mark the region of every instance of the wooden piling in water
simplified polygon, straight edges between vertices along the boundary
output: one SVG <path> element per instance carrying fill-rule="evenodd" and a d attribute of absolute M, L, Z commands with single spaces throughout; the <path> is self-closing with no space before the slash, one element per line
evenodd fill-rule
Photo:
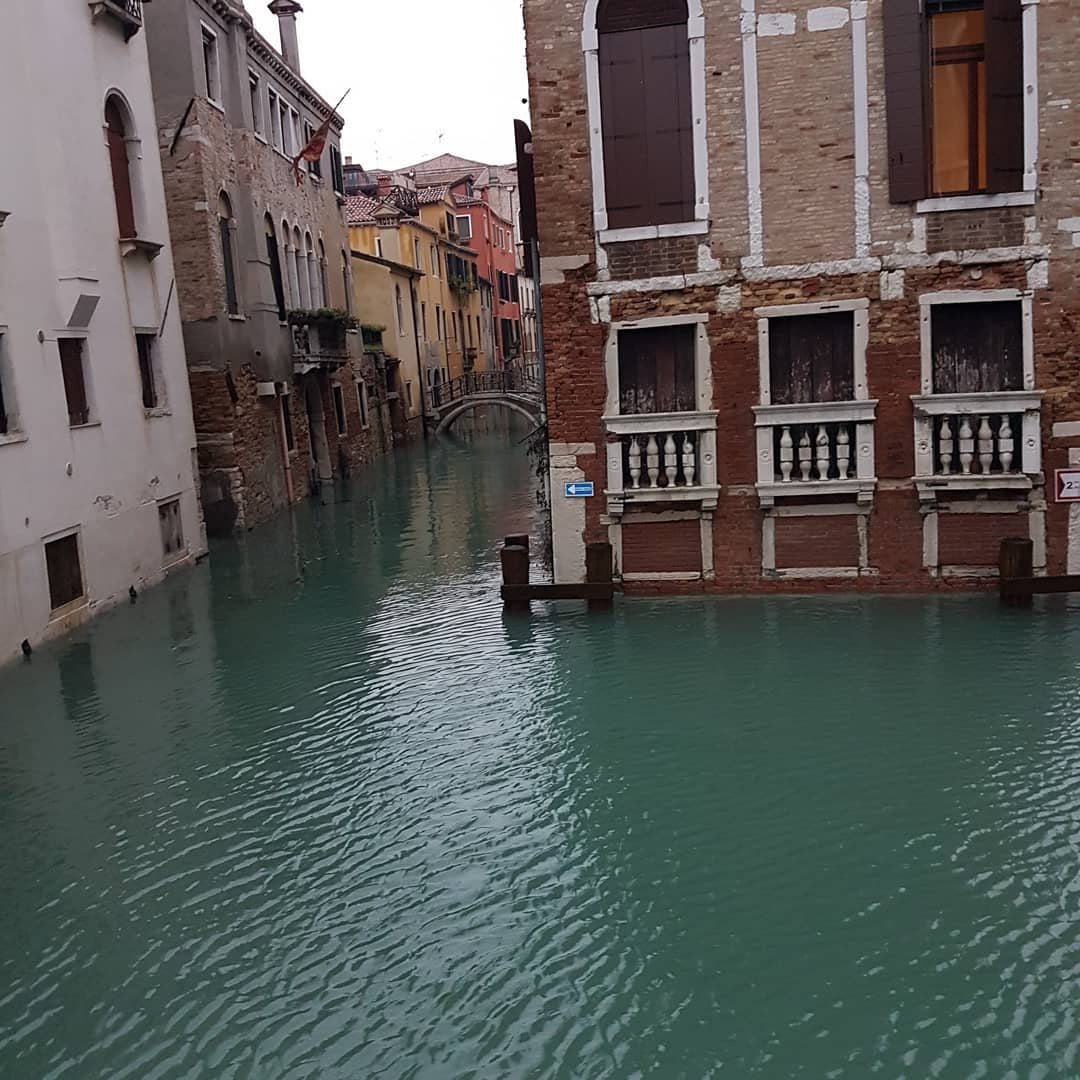
<path fill-rule="evenodd" d="M 613 548 L 609 542 L 589 543 L 586 548 L 586 583 L 590 585 L 602 585 L 611 586 L 613 579 Z M 613 602 L 610 598 L 588 599 L 589 610 L 606 610 L 612 607 Z"/>
<path fill-rule="evenodd" d="M 587 600 L 590 609 L 611 609 L 614 594 L 612 546 L 607 543 L 589 544 L 586 550 L 586 582 L 582 584 L 530 584 L 528 536 L 514 535 L 507 537 L 500 554 L 502 574 L 501 596 L 507 609 L 527 610 L 531 600 Z"/>
<path fill-rule="evenodd" d="M 516 610 L 527 610 L 529 605 L 527 592 L 529 583 L 529 552 L 527 547 L 516 544 L 506 543 L 501 552 L 502 581 L 504 588 L 503 597 L 506 608 Z M 524 594 L 515 595 L 510 591 L 515 587 L 524 587 Z"/>

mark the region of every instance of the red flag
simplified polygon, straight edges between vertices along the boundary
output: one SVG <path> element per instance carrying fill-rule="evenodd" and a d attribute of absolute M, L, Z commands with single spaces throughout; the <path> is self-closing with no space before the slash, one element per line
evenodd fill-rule
<path fill-rule="evenodd" d="M 303 177 L 300 168 L 300 161 L 315 162 L 320 160 L 325 149 L 332 117 L 328 117 L 315 132 L 308 143 L 294 159 L 292 163 L 297 186 L 302 184 Z"/>

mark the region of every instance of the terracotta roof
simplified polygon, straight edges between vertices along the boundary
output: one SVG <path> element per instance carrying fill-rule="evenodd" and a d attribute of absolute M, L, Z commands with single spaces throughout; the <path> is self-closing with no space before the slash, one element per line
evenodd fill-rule
<path fill-rule="evenodd" d="M 449 187 L 446 183 L 420 188 L 417 193 L 418 201 L 420 205 L 428 205 L 440 202 L 446 199 L 449 194 Z"/>
<path fill-rule="evenodd" d="M 380 201 L 363 195 L 356 195 L 345 198 L 345 213 L 347 225 L 375 224 L 374 212 L 380 205 Z"/>

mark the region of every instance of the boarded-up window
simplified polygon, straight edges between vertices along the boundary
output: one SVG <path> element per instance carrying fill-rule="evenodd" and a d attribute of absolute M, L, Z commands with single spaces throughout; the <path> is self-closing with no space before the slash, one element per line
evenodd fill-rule
<path fill-rule="evenodd" d="M 58 342 L 69 423 L 72 427 L 87 424 L 89 420 L 89 409 L 84 367 L 84 341 L 79 338 L 62 338 Z"/>
<path fill-rule="evenodd" d="M 661 0 L 649 4 L 642 0 L 605 0 L 600 6 L 597 19 L 599 72 L 606 200 L 609 227 L 618 228 L 689 221 L 693 219 L 694 197 L 693 125 L 690 90 L 690 58 L 686 0 Z"/>
<path fill-rule="evenodd" d="M 632 414 L 692 411 L 696 409 L 695 348 L 696 327 L 692 325 L 620 331 L 618 341 L 620 414 Z"/>
<path fill-rule="evenodd" d="M 156 335 L 139 333 L 136 337 L 139 371 L 143 406 L 147 409 L 157 408 L 158 403 L 158 396 L 156 384 L 154 354 Z"/>
<path fill-rule="evenodd" d="M 45 553 L 50 596 L 50 606 L 54 611 L 83 596 L 84 590 L 79 553 L 78 536 L 73 534 L 45 544 Z"/>
<path fill-rule="evenodd" d="M 923 0 L 883 0 L 890 195 L 893 202 L 911 202 L 931 194 L 939 195 L 1019 191 L 1023 185 L 1024 98 L 1021 0 L 927 0 L 924 11 Z"/>
<path fill-rule="evenodd" d="M 127 129 L 120 107 L 115 99 L 109 99 L 105 109 L 108 147 L 120 239 L 131 239 L 137 236 L 133 201 L 133 197 L 127 146 Z"/>
<path fill-rule="evenodd" d="M 801 404 L 852 400 L 854 396 L 853 316 L 849 311 L 777 318 L 769 322 L 770 393 L 773 404 Z"/>
<path fill-rule="evenodd" d="M 934 305 L 932 312 L 933 388 L 935 393 L 986 393 L 1023 389 L 1023 352 L 1022 307 L 1018 301 L 1002 302 Z"/>
<path fill-rule="evenodd" d="M 159 522 L 164 554 L 170 556 L 181 552 L 185 549 L 182 528 L 180 504 L 179 500 L 173 500 L 159 505 Z"/>

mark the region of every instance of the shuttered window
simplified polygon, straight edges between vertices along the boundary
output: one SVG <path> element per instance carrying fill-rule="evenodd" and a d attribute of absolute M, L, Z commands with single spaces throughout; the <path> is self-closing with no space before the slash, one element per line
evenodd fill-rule
<path fill-rule="evenodd" d="M 158 397 L 155 373 L 154 351 L 157 339 L 155 334 L 137 333 L 136 338 L 138 362 L 143 407 L 147 409 L 157 408 L 158 403 Z"/>
<path fill-rule="evenodd" d="M 605 184 L 609 228 L 619 228 L 681 222 L 693 219 L 694 197 L 692 122 L 690 86 L 690 60 L 686 0 L 602 0 L 597 19 L 599 72 Z"/>
<path fill-rule="evenodd" d="M 989 393 L 1023 389 L 1023 356 L 1022 305 L 1017 301 L 1000 302 L 933 305 L 932 312 L 933 389 L 935 393 Z"/>
<path fill-rule="evenodd" d="M 264 223 L 267 254 L 270 270 L 275 301 L 280 322 L 285 322 L 287 314 L 282 270 L 276 232 L 272 220 L 267 216 Z"/>
<path fill-rule="evenodd" d="M 222 194 L 219 199 L 218 227 L 224 277 L 226 309 L 229 314 L 234 315 L 239 313 L 235 263 L 232 236 L 232 213 L 231 206 L 226 196 Z"/>
<path fill-rule="evenodd" d="M 778 318 L 769 321 L 770 391 L 772 403 L 780 405 L 854 400 L 854 320 L 850 311 Z"/>
<path fill-rule="evenodd" d="M 1018 191 L 1023 185 L 1023 56 L 1021 0 L 927 0 L 924 10 L 923 0 L 883 0 L 890 195 L 893 202 L 911 202 L 928 196 Z"/>
<path fill-rule="evenodd" d="M 83 596 L 84 590 L 79 553 L 78 536 L 73 534 L 45 544 L 45 553 L 50 596 L 50 606 L 54 611 Z"/>
<path fill-rule="evenodd" d="M 696 407 L 695 352 L 695 326 L 675 326 L 621 331 L 618 340 L 620 413 L 625 415 L 693 411 Z"/>
<path fill-rule="evenodd" d="M 69 419 L 69 425 L 73 427 L 87 424 L 89 420 L 89 410 L 84 367 L 84 341 L 78 338 L 61 338 L 58 343 L 61 363 L 61 370 Z"/>
<path fill-rule="evenodd" d="M 110 99 L 106 105 L 105 113 L 108 147 L 120 239 L 130 239 L 137 237 L 130 170 L 127 149 L 127 132 L 125 122 L 119 106 L 115 99 Z"/>

